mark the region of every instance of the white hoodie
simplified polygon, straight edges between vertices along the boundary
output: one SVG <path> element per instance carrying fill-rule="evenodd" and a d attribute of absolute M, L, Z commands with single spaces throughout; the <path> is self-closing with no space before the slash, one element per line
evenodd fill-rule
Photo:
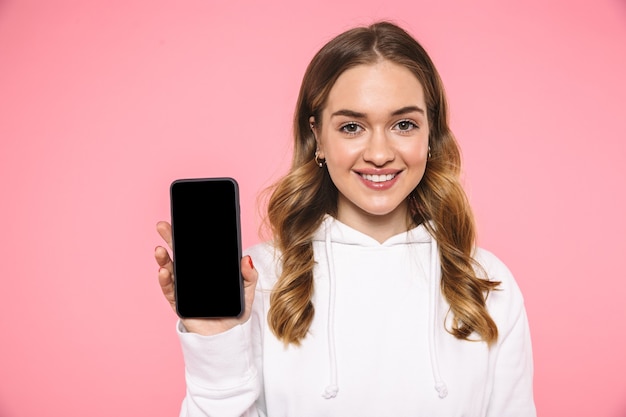
<path fill-rule="evenodd" d="M 479 417 L 536 416 L 532 387 L 533 368 L 530 336 L 522 296 L 509 270 L 491 253 L 478 249 L 475 256 L 491 280 L 502 281 L 499 290 L 489 293 L 487 306 L 498 327 L 498 341 L 490 348 L 483 342 L 458 340 L 444 329 L 444 321 L 449 320 L 448 305 L 440 291 L 440 266 L 436 242 L 422 226 L 392 237 L 382 244 L 328 216 L 314 237 L 315 270 L 314 319 L 308 334 L 300 346 L 285 345 L 274 336 L 267 324 L 270 292 L 281 271 L 276 252 L 269 243 L 257 245 L 248 250 L 260 275 L 251 320 L 220 335 L 208 336 L 186 333 L 180 323 L 178 329 L 186 366 L 187 395 L 182 405 L 181 416 L 267 416 L 271 417 L 370 416 L 456 416 Z"/>

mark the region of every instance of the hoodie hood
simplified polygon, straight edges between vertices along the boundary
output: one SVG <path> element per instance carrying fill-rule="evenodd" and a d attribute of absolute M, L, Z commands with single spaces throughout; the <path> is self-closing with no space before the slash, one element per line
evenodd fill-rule
<path fill-rule="evenodd" d="M 429 292 L 428 342 L 430 359 L 434 387 L 440 398 L 445 398 L 448 393 L 446 384 L 442 379 L 440 373 L 436 342 L 436 313 L 440 296 L 441 268 L 437 244 L 435 240 L 422 224 L 414 228 L 391 237 L 382 243 L 367 235 L 354 229 L 327 215 L 318 229 L 313 236 L 313 241 L 323 242 L 326 251 L 329 282 L 328 301 L 328 316 L 327 329 L 329 372 L 329 382 L 323 391 L 322 396 L 327 399 L 331 399 L 337 396 L 339 391 L 334 324 L 335 320 L 335 297 L 336 279 L 333 243 L 366 247 L 390 247 L 396 245 L 407 245 L 417 243 L 430 244 L 430 266 L 426 272 L 428 274 Z"/>
<path fill-rule="evenodd" d="M 367 235 L 341 222 L 330 215 L 326 215 L 321 226 L 313 235 L 313 241 L 327 242 L 330 238 L 330 242 L 367 247 L 380 247 L 378 246 L 388 247 L 396 245 L 404 245 L 412 243 L 428 243 L 433 240 L 430 234 L 424 226 L 418 226 L 405 232 L 400 233 L 391 237 L 382 243 Z"/>

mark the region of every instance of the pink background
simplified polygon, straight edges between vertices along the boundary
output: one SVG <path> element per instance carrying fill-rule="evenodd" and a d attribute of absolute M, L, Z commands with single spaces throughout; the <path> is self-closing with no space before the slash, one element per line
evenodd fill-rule
<path fill-rule="evenodd" d="M 464 152 L 466 186 L 478 218 L 481 245 L 495 252 L 513 270 L 525 295 L 535 349 L 535 398 L 540 416 L 626 416 L 626 219 L 626 6 L 623 0 L 537 1 L 319 0 L 313 3 L 189 0 L 174 2 L 148 0 L 74 1 L 0 0 L 0 181 L 1 187 L 0 416 L 176 416 L 184 391 L 183 365 L 174 327 L 176 318 L 159 293 L 152 248 L 160 243 L 153 224 L 169 216 L 168 185 L 174 178 L 232 175 L 241 183 L 244 245 L 259 242 L 256 195 L 286 170 L 290 157 L 290 123 L 300 79 L 310 58 L 330 37 L 351 26 L 385 18 L 401 23 L 426 46 L 439 68 L 449 95 L 452 125 Z"/>

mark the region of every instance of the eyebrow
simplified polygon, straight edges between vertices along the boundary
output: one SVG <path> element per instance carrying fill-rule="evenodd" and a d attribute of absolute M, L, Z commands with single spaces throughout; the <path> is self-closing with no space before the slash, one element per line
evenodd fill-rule
<path fill-rule="evenodd" d="M 358 119 L 366 118 L 366 114 L 364 113 L 346 109 L 342 109 L 332 113 L 331 117 L 338 116 L 344 116 L 353 118 Z M 425 114 L 425 111 L 421 108 L 417 106 L 406 106 L 392 112 L 390 116 L 396 116 L 405 114 L 413 112 L 417 112 L 421 114 Z"/>
<path fill-rule="evenodd" d="M 425 112 L 423 109 L 417 106 L 406 106 L 395 111 L 391 114 L 394 116 L 405 114 L 413 112 L 417 112 L 423 115 Z"/>

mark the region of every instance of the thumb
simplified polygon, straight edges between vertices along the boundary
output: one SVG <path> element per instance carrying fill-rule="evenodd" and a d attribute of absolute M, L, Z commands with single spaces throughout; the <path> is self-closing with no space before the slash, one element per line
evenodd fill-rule
<path fill-rule="evenodd" d="M 258 273 L 254 266 L 252 259 L 249 255 L 242 257 L 241 264 L 241 269 L 242 275 L 244 279 L 244 287 L 246 288 L 251 287 L 255 287 L 258 277 Z"/>

